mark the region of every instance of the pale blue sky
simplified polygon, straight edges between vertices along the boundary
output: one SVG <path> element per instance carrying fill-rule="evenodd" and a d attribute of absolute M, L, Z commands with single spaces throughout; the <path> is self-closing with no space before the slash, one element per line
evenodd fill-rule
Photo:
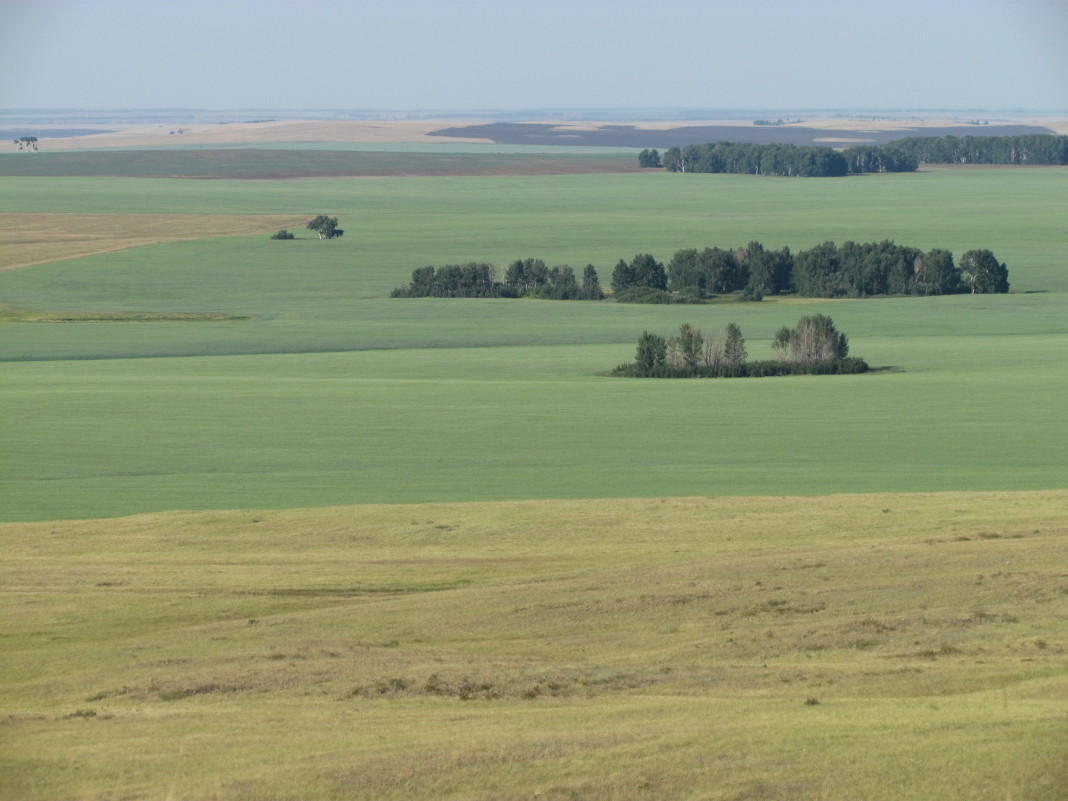
<path fill-rule="evenodd" d="M 0 0 L 0 108 L 399 109 L 735 108 L 740 109 L 1068 109 L 1068 0 L 853 0 L 723 0 L 708 2 L 600 0 L 412 0 L 333 2 L 307 0 Z"/>

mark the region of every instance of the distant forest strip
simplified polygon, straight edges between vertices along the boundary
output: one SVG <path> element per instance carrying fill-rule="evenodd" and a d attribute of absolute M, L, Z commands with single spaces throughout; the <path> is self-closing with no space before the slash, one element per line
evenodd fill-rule
<path fill-rule="evenodd" d="M 639 156 L 639 165 L 643 167 L 663 166 L 670 172 L 754 174 L 774 176 L 817 177 L 840 177 L 853 174 L 880 172 L 908 172 L 917 170 L 918 162 L 907 153 L 892 146 L 859 146 L 840 151 L 828 147 L 814 146 L 739 144 L 728 142 L 715 143 L 667 149 L 660 164 L 656 151 L 643 151 Z"/>
<path fill-rule="evenodd" d="M 666 266 L 650 254 L 638 254 L 629 262 L 621 259 L 611 272 L 612 297 L 619 302 L 652 303 L 698 303 L 734 293 L 739 300 L 758 301 L 771 294 L 829 298 L 892 295 L 922 296 L 967 293 L 1005 293 L 1009 291 L 1008 268 L 987 249 L 968 250 L 958 261 L 945 249 L 922 250 L 885 240 L 877 243 L 828 242 L 794 254 L 786 247 L 774 251 L 755 241 L 743 248 L 725 249 L 716 247 L 678 250 Z M 391 298 L 439 297 L 532 298 L 567 300 L 599 300 L 605 297 L 596 268 L 592 264 L 585 266 L 580 280 L 570 265 L 548 266 L 539 258 L 512 261 L 498 281 L 495 265 L 477 262 L 439 267 L 427 266 L 414 270 L 410 280 L 392 291 Z"/>
<path fill-rule="evenodd" d="M 891 146 L 909 155 L 920 163 L 935 164 L 1035 165 L 1068 165 L 1068 136 L 1044 135 L 1023 135 L 1019 136 L 978 136 L 912 137 L 895 140 Z"/>
<path fill-rule="evenodd" d="M 381 177 L 479 175 L 536 175 L 637 172 L 631 153 L 558 152 L 554 153 L 486 153 L 371 151 L 247 148 L 179 149 L 67 152 L 48 152 L 46 142 L 39 152 L 0 152 L 0 176 L 67 177 L 165 177 L 219 179 L 281 179 L 327 177 Z"/>
<path fill-rule="evenodd" d="M 751 174 L 772 176 L 835 177 L 865 173 L 914 171 L 922 164 L 1047 165 L 1068 165 L 1068 136 L 1036 135 L 1017 136 L 911 137 L 896 140 L 884 146 L 860 145 L 838 150 L 829 147 L 721 142 L 669 148 L 662 156 L 655 150 L 645 149 L 639 155 L 639 167 L 663 167 L 671 172 Z"/>

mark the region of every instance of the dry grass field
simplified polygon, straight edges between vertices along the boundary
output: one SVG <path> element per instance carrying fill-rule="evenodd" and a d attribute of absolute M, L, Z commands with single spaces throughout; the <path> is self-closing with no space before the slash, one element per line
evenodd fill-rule
<path fill-rule="evenodd" d="M 275 232 L 281 228 L 301 229 L 309 218 L 289 215 L 189 214 L 96 214 L 74 213 L 0 213 L 0 271 L 164 242 Z"/>
<path fill-rule="evenodd" d="M 464 125 L 462 120 L 445 123 L 437 120 L 407 121 L 275 121 L 256 123 L 199 124 L 181 126 L 183 133 L 177 134 L 175 125 L 142 125 L 119 131 L 74 137 L 47 139 L 48 151 L 59 150 L 109 148 L 136 148 L 158 146 L 174 146 L 235 145 L 267 142 L 288 143 L 314 142 L 395 144 L 399 143 L 486 142 L 476 138 L 450 138 L 446 140 L 428 135 L 433 131 L 451 125 Z"/>
<path fill-rule="evenodd" d="M 866 801 L 1008 799 L 1060 801 L 1068 790 L 1068 694 L 1066 492 L 845 495 L 811 498 L 698 498 L 352 507 L 281 511 L 183 512 L 107 520 L 2 525 L 0 719 L 0 798 L 367 799 L 805 799 Z"/>

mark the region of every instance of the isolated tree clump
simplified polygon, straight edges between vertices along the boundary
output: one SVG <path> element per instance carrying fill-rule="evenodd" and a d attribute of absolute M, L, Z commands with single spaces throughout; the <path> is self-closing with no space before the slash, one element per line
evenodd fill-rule
<path fill-rule="evenodd" d="M 634 362 L 618 366 L 610 375 L 630 377 L 683 378 L 690 377 L 757 377 L 811 374 L 851 374 L 865 372 L 871 369 L 863 359 L 848 356 L 847 336 L 837 330 L 831 318 L 821 315 L 802 318 L 794 329 L 782 328 L 775 336 L 773 346 L 777 359 L 749 362 L 744 337 L 738 324 L 729 323 L 719 332 L 705 337 L 697 326 L 683 324 L 676 335 L 666 340 L 660 335 L 644 332 L 639 340 Z"/>
<path fill-rule="evenodd" d="M 296 238 L 292 233 L 285 229 L 281 229 L 270 237 L 273 240 L 292 240 Z"/>
<path fill-rule="evenodd" d="M 317 233 L 320 239 L 328 239 L 339 238 L 344 234 L 344 230 L 338 228 L 338 221 L 336 217 L 329 217 L 325 215 L 318 215 L 306 225 L 306 228 Z"/>

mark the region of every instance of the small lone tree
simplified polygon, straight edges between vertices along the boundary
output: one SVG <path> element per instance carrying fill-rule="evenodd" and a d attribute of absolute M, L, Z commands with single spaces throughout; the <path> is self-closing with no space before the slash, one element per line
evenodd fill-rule
<path fill-rule="evenodd" d="M 285 229 L 280 229 L 279 231 L 271 236 L 271 240 L 292 240 L 296 238 L 292 233 Z"/>
<path fill-rule="evenodd" d="M 337 227 L 338 221 L 336 217 L 329 217 L 325 215 L 319 215 L 309 222 L 306 227 L 309 230 L 315 231 L 318 235 L 320 239 L 329 239 L 338 238 L 345 234 L 343 230 Z"/>

